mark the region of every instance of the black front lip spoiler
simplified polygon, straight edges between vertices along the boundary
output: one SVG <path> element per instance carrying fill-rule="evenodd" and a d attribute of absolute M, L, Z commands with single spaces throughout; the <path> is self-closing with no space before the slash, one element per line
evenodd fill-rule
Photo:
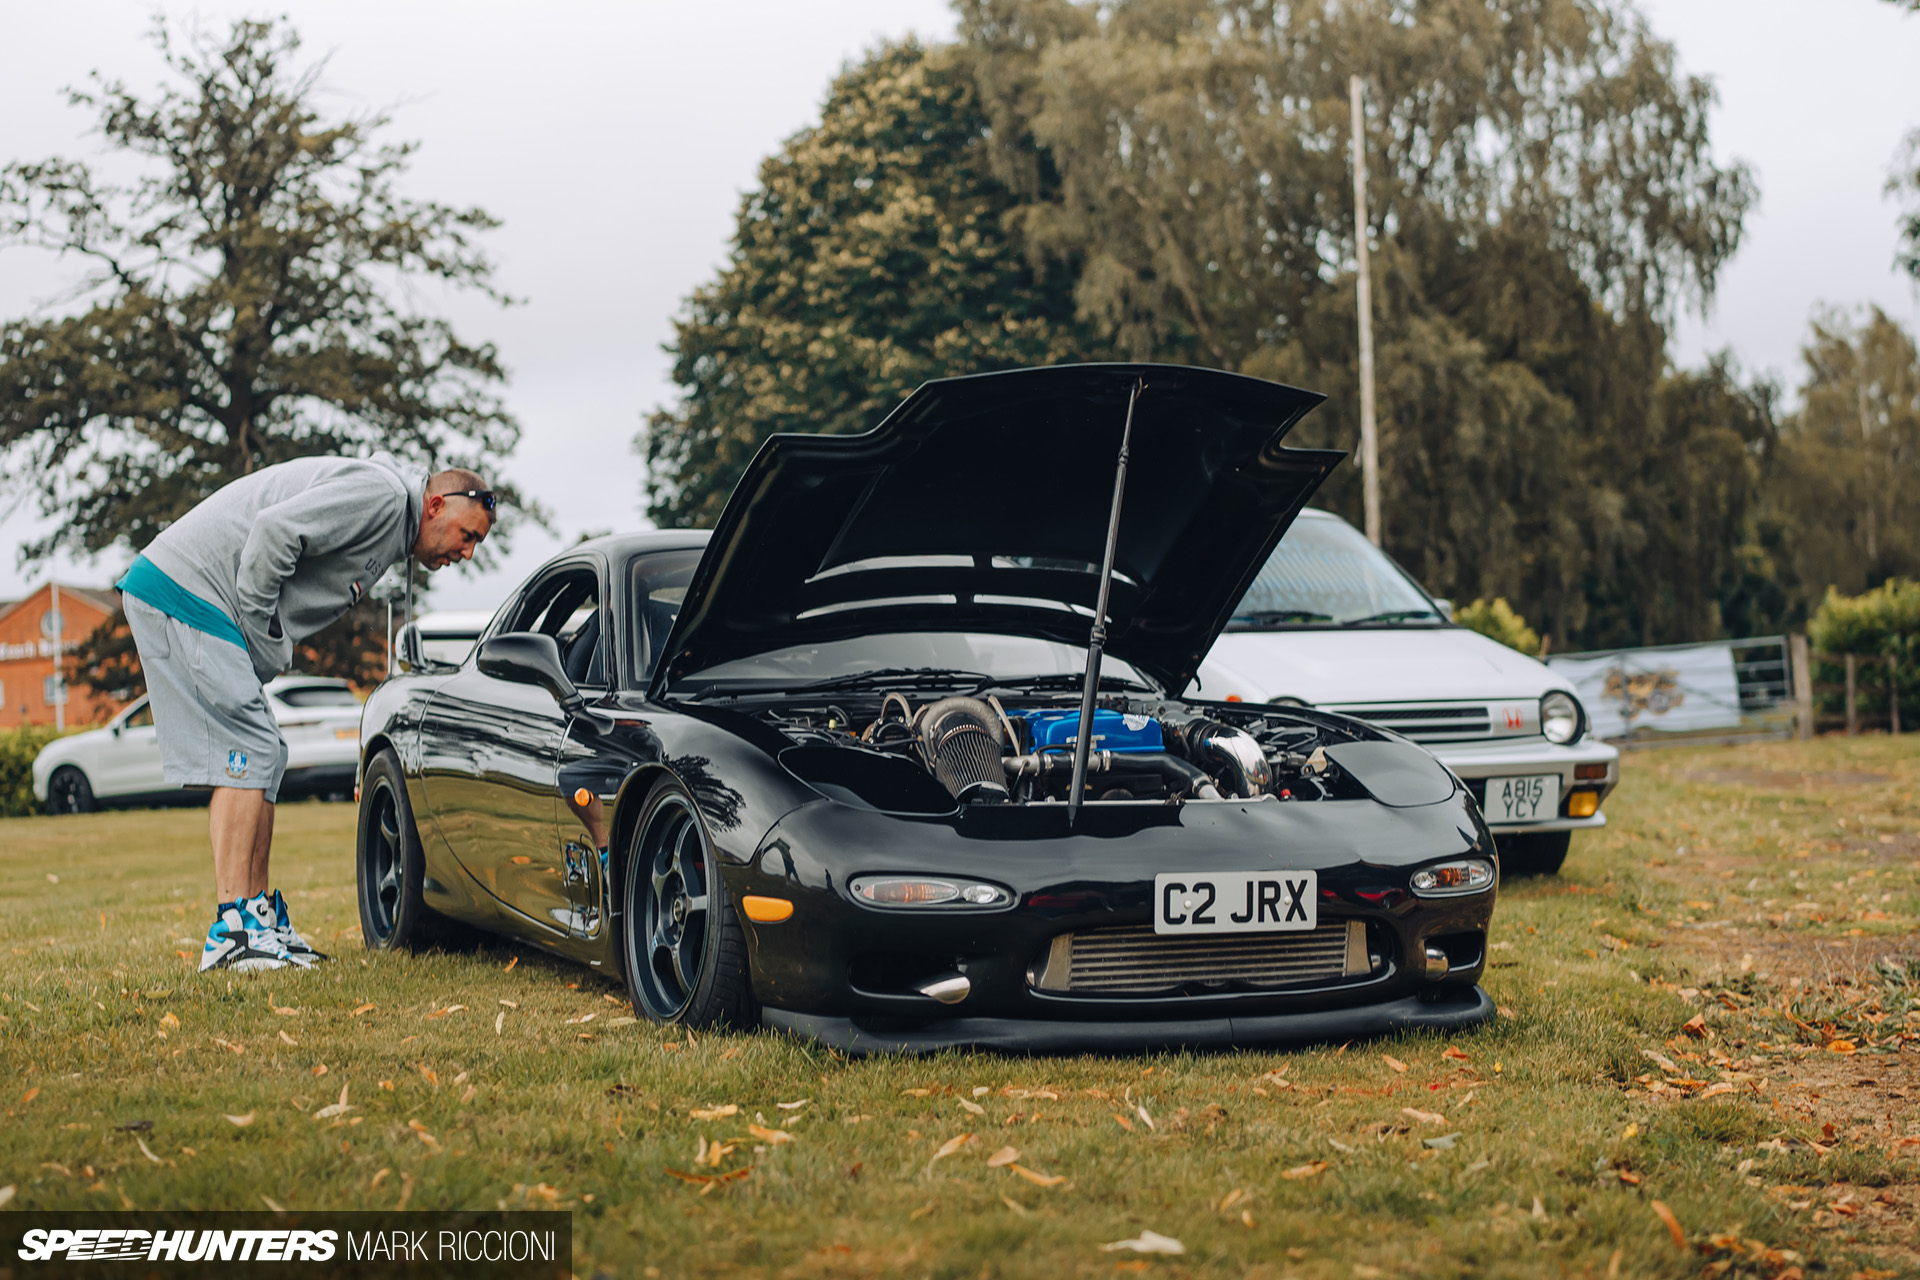
<path fill-rule="evenodd" d="M 1091 1022 L 997 1018 L 961 1018 L 932 1022 L 912 1030 L 869 1030 L 844 1017 L 828 1017 L 764 1007 L 763 1025 L 855 1055 L 891 1053 L 922 1054 L 966 1048 L 1016 1053 L 1129 1052 L 1158 1049 L 1226 1049 L 1352 1040 L 1407 1031 L 1452 1032 L 1467 1029 L 1492 1017 L 1496 1007 L 1478 985 L 1464 989 L 1446 989 L 1436 997 L 1411 996 L 1374 1005 L 1292 1014 L 1171 1021 Z"/>

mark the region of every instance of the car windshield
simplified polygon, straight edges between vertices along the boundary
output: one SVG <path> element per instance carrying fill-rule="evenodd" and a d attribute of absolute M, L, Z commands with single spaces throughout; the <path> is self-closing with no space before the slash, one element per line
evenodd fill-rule
<path fill-rule="evenodd" d="M 1084 673 L 1087 658 L 1085 647 L 1020 636 L 974 633 L 922 632 L 883 632 L 855 638 L 786 647 L 728 662 L 689 675 L 681 684 L 693 686 L 739 682 L 741 686 L 791 687 L 870 674 L 891 680 L 923 676 L 933 680 L 945 673 L 955 673 L 960 684 L 983 677 L 994 681 L 1066 686 L 1066 678 L 1079 679 Z M 1102 663 L 1102 685 L 1128 683 L 1147 690 L 1154 687 L 1126 662 L 1107 656 Z"/>
<path fill-rule="evenodd" d="M 1303 515 L 1288 531 L 1236 609 L 1227 629 L 1240 631 L 1290 627 L 1358 625 L 1435 625 L 1444 621 L 1431 602 L 1396 565 L 1357 530 L 1340 519 Z"/>

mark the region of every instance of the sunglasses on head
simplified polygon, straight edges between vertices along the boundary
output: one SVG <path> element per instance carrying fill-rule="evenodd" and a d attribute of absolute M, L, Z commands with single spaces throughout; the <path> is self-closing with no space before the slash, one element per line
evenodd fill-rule
<path fill-rule="evenodd" d="M 456 496 L 468 498 L 479 502 L 488 513 L 494 513 L 498 501 L 496 495 L 493 491 L 484 489 L 474 489 L 462 491 L 454 491 L 441 495 L 447 497 Z"/>

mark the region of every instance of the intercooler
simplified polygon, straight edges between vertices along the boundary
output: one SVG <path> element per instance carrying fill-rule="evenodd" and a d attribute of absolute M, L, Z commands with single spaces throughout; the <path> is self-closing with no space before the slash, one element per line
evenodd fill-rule
<path fill-rule="evenodd" d="M 1192 986 L 1266 990 L 1287 988 L 1364 975 L 1373 969 L 1364 921 L 1326 921 L 1313 930 L 1283 933 L 1198 936 L 1156 935 L 1149 925 L 1108 928 L 1058 935 L 1029 977 L 1034 989 L 1056 993 L 1149 995 Z"/>

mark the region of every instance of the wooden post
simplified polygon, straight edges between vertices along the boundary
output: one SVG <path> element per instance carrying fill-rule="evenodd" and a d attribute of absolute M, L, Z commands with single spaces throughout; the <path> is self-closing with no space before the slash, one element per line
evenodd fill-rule
<path fill-rule="evenodd" d="M 1889 699 L 1890 733 L 1898 736 L 1901 732 L 1901 728 L 1897 680 L 1898 667 L 1894 656 L 1888 655 L 1886 659 Z"/>
<path fill-rule="evenodd" d="M 1857 655 L 1849 653 L 1844 655 L 1846 731 L 1848 736 L 1855 736 L 1858 731 L 1858 721 L 1856 701 L 1857 683 Z"/>
<path fill-rule="evenodd" d="M 1808 639 L 1805 635 L 1796 634 L 1789 637 L 1789 646 L 1793 693 L 1796 710 L 1796 736 L 1802 740 L 1810 740 L 1815 734 L 1814 710 L 1811 677 L 1811 664 Z"/>

